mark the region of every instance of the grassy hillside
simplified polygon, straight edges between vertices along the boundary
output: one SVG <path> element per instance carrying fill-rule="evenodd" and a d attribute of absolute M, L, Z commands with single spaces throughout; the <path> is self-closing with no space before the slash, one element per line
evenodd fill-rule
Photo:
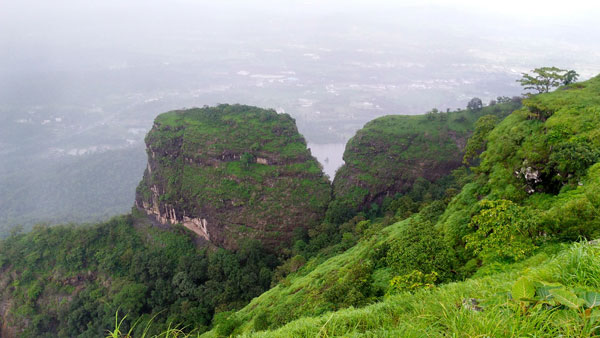
<path fill-rule="evenodd" d="M 523 101 L 524 106 L 492 128 L 480 128 L 475 146 L 485 149 L 466 176 L 463 170 L 461 181 L 466 183 L 457 195 L 421 206 L 417 214 L 380 230 L 386 224 L 382 220 L 356 224 L 356 228 L 365 229 L 358 244 L 339 255 L 326 259 L 315 258 L 303 268 L 235 313 L 208 335 L 249 334 L 256 331 L 273 330 L 256 336 L 405 336 L 440 335 L 447 332 L 506 336 L 536 334 L 547 336 L 562 334 L 576 336 L 595 334 L 596 309 L 586 311 L 585 292 L 600 292 L 598 263 L 593 261 L 598 254 L 597 246 L 577 245 L 554 258 L 552 252 L 559 244 L 584 238 L 593 239 L 600 236 L 600 127 L 600 76 L 587 81 L 560 88 L 556 92 L 534 96 Z M 522 274 L 531 277 L 533 290 L 557 286 L 560 297 L 544 289 L 513 304 L 507 293 Z M 469 298 L 481 299 L 483 312 L 465 310 L 462 301 Z M 363 309 L 339 310 L 348 307 L 361 307 L 373 303 Z M 541 297 L 537 306 L 533 304 L 534 297 Z M 292 318 L 297 320 L 277 329 Z M 592 301 L 587 308 L 597 306 Z M 448 282 L 466 280 L 455 284 Z"/>
<path fill-rule="evenodd" d="M 358 309 L 352 308 L 294 321 L 276 330 L 242 334 L 243 337 L 413 337 L 448 336 L 473 337 L 479 336 L 498 337 L 532 336 L 541 337 L 587 337 L 600 335 L 600 304 L 596 301 L 600 287 L 600 250 L 599 246 L 582 243 L 569 246 L 552 246 L 521 263 L 495 267 L 499 272 L 484 271 L 464 282 L 452 283 L 430 289 L 393 295 L 380 302 Z M 584 297 L 593 297 L 584 302 L 582 297 L 577 297 L 574 305 L 525 301 L 515 299 L 518 282 L 526 279 L 553 286 L 569 295 L 578 293 Z M 553 252 L 559 248 L 565 248 L 557 253 Z"/>
<path fill-rule="evenodd" d="M 600 159 L 600 76 L 587 81 L 560 88 L 555 92 L 534 96 L 523 101 L 524 107 L 503 120 L 487 137 L 487 148 L 481 155 L 481 164 L 474 169 L 476 176 L 461 192 L 449 206 L 438 225 L 438 229 L 445 234 L 446 240 L 458 250 L 465 247 L 464 237 L 474 229 L 467 227 L 473 215 L 481 211 L 482 205 L 479 200 L 508 201 L 519 206 L 523 217 L 534 221 L 535 228 L 529 237 L 538 238 L 540 234 L 559 240 L 576 240 L 581 237 L 594 238 L 600 234 L 600 165 L 596 164 Z"/>
<path fill-rule="evenodd" d="M 600 77 L 560 88 L 555 92 L 529 97 L 520 108 L 500 122 L 486 114 L 473 123 L 474 135 L 465 144 L 467 166 L 448 173 L 448 182 L 414 182 L 405 193 L 383 201 L 381 206 L 337 222 L 325 221 L 307 231 L 293 231 L 291 245 L 282 252 L 289 258 L 282 264 L 256 241 L 241 241 L 237 251 L 198 249 L 186 229 L 175 224 L 166 231 L 149 226 L 147 218 L 134 214 L 88 228 L 75 227 L 37 228 L 28 234 L 15 234 L 0 243 L 0 303 L 2 336 L 99 336 L 114 329 L 112 336 L 124 337 L 131 326 L 135 337 L 200 335 L 204 337 L 291 337 L 558 336 L 577 337 L 600 336 L 600 248 L 594 240 L 600 235 Z M 223 154 L 226 149 L 246 150 L 246 145 L 207 149 L 208 155 L 200 154 L 193 141 L 203 136 L 191 132 L 190 148 L 178 120 L 188 118 L 184 111 L 159 117 L 159 131 L 149 136 L 151 158 L 159 158 L 146 173 L 171 164 L 169 160 L 206 163 L 221 155 L 229 159 L 213 163 L 224 171 L 243 163 L 251 167 L 265 164 L 242 160 L 239 152 Z M 271 119 L 288 119 L 262 109 L 253 117 Z M 147 179 L 177 186 L 183 182 L 150 175 Z M 181 203 L 168 194 L 160 202 Z M 182 329 L 180 333 L 167 331 L 173 325 Z M 193 118 L 215 118 L 191 112 Z M 273 158 L 278 165 L 292 159 Z M 267 158 L 269 151 L 250 154 Z M 224 118 L 219 123 L 240 123 Z"/>

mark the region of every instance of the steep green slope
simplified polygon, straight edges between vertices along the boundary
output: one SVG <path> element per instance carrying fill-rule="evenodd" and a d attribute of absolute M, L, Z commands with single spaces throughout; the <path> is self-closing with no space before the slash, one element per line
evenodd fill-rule
<path fill-rule="evenodd" d="M 509 201 L 519 207 L 525 217 L 535 222 L 535 237 L 541 236 L 561 240 L 575 240 L 581 237 L 594 238 L 600 234 L 600 165 L 596 164 L 600 159 L 600 83 L 600 76 L 587 81 L 560 88 L 555 92 L 534 96 L 523 101 L 524 107 L 512 114 L 499 124 L 487 137 L 487 150 L 481 154 L 481 164 L 475 168 L 476 178 L 464 188 L 447 209 L 437 227 L 444 233 L 448 242 L 460 251 L 464 250 L 465 236 L 476 229 L 467 225 L 473 216 L 481 212 L 482 206 L 479 200 Z M 460 253 L 464 258 L 469 257 L 469 253 Z"/>
<path fill-rule="evenodd" d="M 524 262 L 503 267 L 506 272 L 482 274 L 463 282 L 447 284 L 433 289 L 402 293 L 387 297 L 384 301 L 358 309 L 348 309 L 294 321 L 277 330 L 243 334 L 243 337 L 432 337 L 450 336 L 471 337 L 481 336 L 494 337 L 521 337 L 525 336 L 546 337 L 589 337 L 599 335 L 600 309 L 595 299 L 600 296 L 600 246 L 584 244 L 573 245 L 556 254 L 552 253 L 555 249 L 540 253 Z M 553 286 L 556 294 L 565 294 L 574 299 L 577 304 L 572 307 L 559 303 L 545 305 L 519 301 L 513 298 L 524 279 Z"/>
<path fill-rule="evenodd" d="M 222 325 L 235 329 L 234 333 L 249 332 L 255 328 L 257 317 L 262 317 L 264 328 L 275 328 L 303 316 L 317 316 L 326 312 L 350 306 L 363 306 L 383 296 L 387 290 L 389 281 L 394 270 L 386 264 L 386 255 L 390 245 L 399 239 L 410 225 L 410 220 L 405 220 L 384 228 L 379 224 L 368 224 L 371 228 L 358 244 L 344 252 L 327 259 L 315 257 L 296 273 L 290 275 L 276 286 L 253 300 L 245 307 L 231 316 Z M 222 332 L 217 328 L 216 332 Z"/>
<path fill-rule="evenodd" d="M 370 212 L 343 222 L 323 222 L 304 234 L 290 219 L 301 220 L 295 198 L 302 198 L 302 209 L 312 210 L 305 223 L 318 223 L 329 198 L 329 186 L 306 147 L 288 116 L 245 106 L 224 106 L 163 114 L 148 137 L 149 167 L 138 191 L 137 205 L 164 223 L 175 223 L 162 230 L 150 225 L 146 215 L 126 216 L 89 228 L 68 227 L 38 228 L 26 235 L 18 234 L 0 242 L 0 304 L 2 336 L 100 336 L 114 327 L 114 315 L 127 316 L 120 329 L 126 332 L 139 317 L 134 336 L 140 336 L 147 324 L 151 335 L 162 332 L 171 324 L 196 329 L 207 337 L 238 335 L 275 337 L 332 336 L 376 337 L 465 335 L 476 336 L 599 336 L 600 254 L 596 241 L 566 244 L 574 240 L 599 238 L 600 232 L 600 77 L 523 100 L 523 106 L 498 124 L 484 115 L 477 121 L 474 136 L 467 142 L 473 167 L 452 172 L 456 191 L 447 190 L 416 202 L 406 195 L 384 203 L 386 215 Z M 260 217 L 285 226 L 285 232 L 259 226 L 246 232 L 227 229 L 222 234 L 232 235 L 233 242 L 215 241 L 239 249 L 234 252 L 210 247 L 200 250 L 194 244 L 200 229 L 211 241 L 221 235 L 200 204 L 212 206 L 226 214 L 235 210 L 251 221 L 251 207 L 262 206 Z M 295 255 L 273 273 L 279 261 L 261 246 L 261 241 L 272 249 L 279 234 L 285 244 L 297 239 L 286 251 Z M 455 140 L 439 138 L 439 150 L 456 144 Z M 243 191 L 264 194 L 270 198 L 257 201 Z M 299 177 L 310 181 L 301 189 L 293 183 Z M 320 237 L 335 233 L 335 245 Z M 420 189 L 417 180 L 406 189 Z M 314 206 L 308 194 L 318 195 Z M 279 284 L 262 293 L 273 281 Z M 371 167 L 379 165 L 365 157 Z M 197 220 L 190 226 L 185 218 Z"/>
<path fill-rule="evenodd" d="M 298 132 L 294 121 L 288 114 L 278 114 L 274 111 L 239 105 L 222 105 L 218 106 L 170 112 L 158 116 L 152 129 L 147 136 L 148 167 L 137 190 L 136 205 L 161 223 L 168 224 L 181 223 L 199 236 L 225 248 L 237 248 L 241 238 L 256 238 L 272 249 L 287 246 L 295 228 L 313 228 L 323 217 L 330 198 L 330 186 L 316 159 L 312 157 L 304 139 Z"/>
<path fill-rule="evenodd" d="M 187 327 L 186 331 L 202 332 L 210 327 L 214 312 L 239 308 L 268 288 L 277 259 L 260 247 L 259 243 L 250 241 L 241 244 L 238 252 L 220 250 L 200 250 L 194 244 L 193 235 L 181 226 L 173 226 L 168 232 L 149 225 L 145 215 L 123 216 L 92 226 L 69 226 L 35 227 L 30 233 L 14 235 L 0 242 L 0 337 L 101 337 L 114 327 L 115 314 L 123 318 L 122 329 L 127 330 L 139 321 L 133 332 L 139 337 L 148 324 L 149 334 L 156 334 L 165 330 L 171 322 Z"/>
<path fill-rule="evenodd" d="M 408 116 L 392 115 L 381 117 L 369 122 L 347 143 L 344 155 L 345 164 L 336 172 L 334 183 L 334 200 L 328 212 L 328 218 L 332 221 L 344 221 L 352 217 L 357 211 L 367 209 L 374 203 L 380 204 L 384 199 L 408 192 L 418 179 L 434 182 L 444 177 L 461 165 L 467 140 L 475 128 L 475 121 L 481 116 L 492 115 L 502 119 L 521 105 L 516 100 L 474 110 L 467 110 L 445 113 L 437 113 L 431 112 L 425 115 Z"/>
<path fill-rule="evenodd" d="M 349 334 L 356 336 L 418 336 L 430 325 L 433 335 L 464 330 L 477 334 L 503 335 L 537 333 L 548 335 L 559 333 L 575 336 L 592 333 L 593 318 L 577 317 L 577 311 L 559 311 L 565 307 L 552 303 L 549 311 L 537 306 L 535 315 L 524 317 L 507 304 L 506 293 L 519 272 L 496 276 L 497 284 L 489 279 L 467 281 L 463 284 L 451 284 L 431 293 L 418 291 L 414 296 L 405 293 L 431 284 L 463 279 L 499 269 L 554 247 L 556 243 L 600 236 L 600 93 L 600 76 L 587 81 L 561 88 L 555 92 L 524 99 L 524 107 L 514 112 L 494 128 L 482 128 L 477 143 L 485 149 L 472 173 L 461 181 L 468 182 L 447 206 L 441 200 L 430 204 L 408 219 L 379 230 L 381 223 L 373 222 L 358 226 L 367 229 L 374 225 L 374 231 L 367 231 L 356 246 L 323 262 L 316 259 L 272 289 L 252 301 L 247 307 L 233 314 L 210 334 L 233 332 L 237 334 L 276 328 L 294 318 L 307 317 L 274 332 L 271 336 L 327 336 Z M 598 254 L 598 248 L 585 250 L 582 266 L 575 262 L 579 253 L 563 254 L 568 264 L 557 263 L 565 277 L 543 277 L 545 282 L 559 282 L 571 288 L 584 287 L 599 292 L 597 262 L 591 263 Z M 460 310 L 462 300 L 458 297 L 488 298 L 493 310 L 481 316 L 482 322 L 468 320 L 477 313 Z M 384 293 L 401 294 L 362 310 L 347 310 L 324 315 L 328 311 L 377 301 Z M 533 260 L 518 266 L 526 267 L 540 264 L 540 271 L 545 271 L 542 262 Z M 493 283 L 489 289 L 481 288 L 482 283 Z M 436 297 L 447 297 L 437 306 Z M 501 296 L 493 294 L 499 290 L 505 293 Z"/>

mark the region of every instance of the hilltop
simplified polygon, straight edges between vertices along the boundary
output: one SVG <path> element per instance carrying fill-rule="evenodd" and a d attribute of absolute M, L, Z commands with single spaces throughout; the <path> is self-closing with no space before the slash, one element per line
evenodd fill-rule
<path fill-rule="evenodd" d="M 494 117 L 496 121 L 501 120 L 520 106 L 520 98 L 509 99 L 504 97 L 503 102 L 488 106 L 449 112 L 439 112 L 435 110 L 423 115 L 390 115 L 371 120 L 348 141 L 344 154 L 344 165 L 337 171 L 333 182 L 335 203 L 329 208 L 328 217 L 330 221 L 346 221 L 360 211 L 365 211 L 374 206 L 381 206 L 384 201 L 409 193 L 416 188 L 424 188 L 430 184 L 447 185 L 447 175 L 462 165 L 468 140 L 476 127 L 475 122 L 482 116 Z M 432 198 L 439 198 L 444 191 L 433 192 Z"/>
<path fill-rule="evenodd" d="M 237 249 L 241 239 L 256 239 L 272 249 L 288 246 L 295 231 L 312 228 L 320 222 L 323 217 L 331 196 L 329 183 L 317 161 L 307 148 L 305 140 L 298 132 L 294 121 L 289 115 L 242 105 L 218 105 L 220 106 L 169 112 L 158 116 L 152 129 L 146 137 L 148 164 L 142 181 L 137 189 L 136 206 L 163 225 L 181 223 L 200 237 L 225 248 Z"/>

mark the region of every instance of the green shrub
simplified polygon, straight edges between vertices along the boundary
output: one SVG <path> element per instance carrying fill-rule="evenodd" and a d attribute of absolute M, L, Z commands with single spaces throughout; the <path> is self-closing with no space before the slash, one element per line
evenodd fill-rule
<path fill-rule="evenodd" d="M 534 243 L 534 238 L 536 235 L 538 222 L 536 217 L 526 209 L 508 200 L 483 200 L 480 204 L 481 210 L 471 219 L 470 226 L 476 231 L 465 236 L 466 248 L 471 250 L 485 262 L 501 259 L 505 259 L 513 261 L 518 261 L 530 255 L 536 247 Z"/>
<path fill-rule="evenodd" d="M 391 294 L 406 291 L 412 292 L 423 288 L 434 288 L 438 276 L 436 272 L 434 271 L 428 274 L 424 274 L 418 270 L 413 270 L 412 272 L 404 275 L 396 276 L 390 280 L 390 283 L 388 291 Z"/>
<path fill-rule="evenodd" d="M 350 219 L 356 215 L 356 210 L 357 206 L 349 200 L 345 199 L 336 199 L 330 203 L 327 210 L 325 219 L 329 222 L 336 224 L 340 224 Z"/>
<path fill-rule="evenodd" d="M 428 274 L 435 271 L 438 275 L 438 281 L 443 282 L 453 279 L 453 273 L 451 272 L 454 262 L 452 253 L 444 241 L 440 233 L 436 230 L 431 222 L 420 217 L 415 217 L 411 219 L 395 241 L 391 245 L 387 252 L 386 259 L 387 264 L 393 268 L 396 274 L 401 275 L 405 275 L 410 273 L 415 270 Z"/>
<path fill-rule="evenodd" d="M 475 130 L 472 136 L 468 139 L 467 144 L 465 148 L 465 154 L 463 158 L 463 163 L 467 164 L 477 157 L 479 153 L 485 149 L 486 140 L 487 136 L 491 130 L 495 127 L 498 122 L 498 118 L 493 115 L 486 115 L 481 117 L 476 121 L 475 126 Z"/>
<path fill-rule="evenodd" d="M 329 286 L 324 292 L 323 297 L 337 309 L 353 306 L 355 307 L 365 305 L 373 294 L 372 282 L 373 264 L 367 260 L 361 260 L 354 263 L 349 269 L 343 269 L 336 274 L 328 277 L 325 284 Z"/>
<path fill-rule="evenodd" d="M 587 168 L 598 161 L 600 158 L 600 151 L 592 146 L 590 141 L 586 139 L 580 139 L 574 142 L 562 143 L 556 146 L 551 153 L 549 160 L 548 168 L 554 172 L 559 173 L 559 176 L 554 176 L 560 181 L 565 181 L 572 176 L 577 179 L 585 175 Z"/>
<path fill-rule="evenodd" d="M 216 315 L 213 321 L 216 328 L 216 332 L 219 336 L 223 336 L 228 337 L 241 325 L 241 321 L 232 314 L 232 312 L 223 312 Z"/>
<path fill-rule="evenodd" d="M 265 312 L 259 312 L 261 313 L 257 314 L 253 321 L 253 326 L 255 331 L 260 331 L 268 329 L 270 324 L 269 321 L 269 317 L 267 313 Z"/>
<path fill-rule="evenodd" d="M 246 152 L 241 155 L 240 159 L 241 165 L 242 163 L 243 168 L 249 168 L 251 164 L 255 162 L 255 158 L 253 154 Z"/>

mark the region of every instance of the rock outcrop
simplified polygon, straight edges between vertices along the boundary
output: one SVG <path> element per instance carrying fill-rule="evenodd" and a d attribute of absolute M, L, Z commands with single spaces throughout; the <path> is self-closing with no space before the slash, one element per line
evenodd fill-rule
<path fill-rule="evenodd" d="M 243 238 L 259 239 L 267 248 L 275 249 L 289 244 L 295 228 L 310 228 L 322 220 L 331 196 L 331 188 L 318 163 L 307 148 L 305 140 L 298 132 L 293 119 L 288 115 L 253 107 L 237 105 L 220 105 L 220 106 L 169 112 L 158 116 L 146 139 L 148 158 L 148 166 L 136 193 L 136 206 L 162 224 L 181 224 L 192 231 L 198 236 L 225 248 L 235 249 Z"/>
<path fill-rule="evenodd" d="M 393 197 L 398 193 L 403 194 L 410 190 L 417 179 L 422 178 L 430 182 L 434 182 L 446 176 L 461 165 L 467 141 L 473 131 L 475 122 L 479 117 L 490 114 L 503 118 L 519 107 L 519 103 L 507 103 L 488 107 L 478 110 L 468 110 L 446 113 L 431 113 L 413 116 L 401 115 L 391 115 L 378 118 L 368 123 L 347 143 L 344 155 L 345 164 L 336 173 L 334 181 L 334 205 L 343 215 L 337 215 L 338 221 L 351 216 L 353 212 L 367 209 L 374 203 L 381 203 L 386 196 Z"/>

